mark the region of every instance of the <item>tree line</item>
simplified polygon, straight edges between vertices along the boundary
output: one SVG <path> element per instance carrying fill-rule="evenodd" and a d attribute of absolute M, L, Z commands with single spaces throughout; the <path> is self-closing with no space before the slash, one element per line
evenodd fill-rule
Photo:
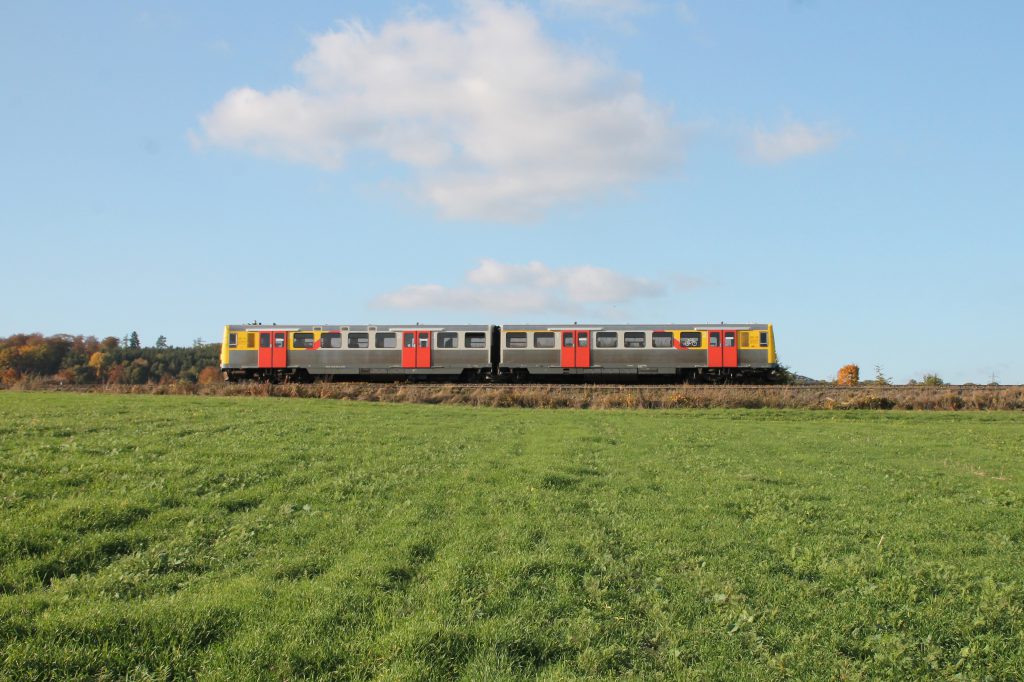
<path fill-rule="evenodd" d="M 24 378 L 46 378 L 73 384 L 91 384 L 100 383 L 133 384 L 184 382 L 209 383 L 220 379 L 219 361 L 220 343 L 208 344 L 197 338 L 191 347 L 171 347 L 161 335 L 153 346 L 144 347 L 135 331 L 119 339 L 111 335 L 101 340 L 93 336 L 18 334 L 0 339 L 0 382 L 11 384 Z"/>

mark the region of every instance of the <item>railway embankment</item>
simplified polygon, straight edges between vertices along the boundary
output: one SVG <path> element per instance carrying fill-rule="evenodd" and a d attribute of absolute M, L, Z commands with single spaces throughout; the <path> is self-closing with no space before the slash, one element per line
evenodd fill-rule
<path fill-rule="evenodd" d="M 936 410 L 940 411 L 983 410 L 1024 410 L 1024 386 L 991 386 L 969 385 L 924 386 L 880 385 L 837 386 L 826 384 L 770 386 L 731 385 L 612 385 L 590 384 L 475 384 L 382 382 L 197 384 L 191 383 L 73 386 L 28 381 L 13 385 L 8 390 L 41 390 L 129 394 L 239 396 L 357 400 L 373 402 L 441 404 L 504 407 L 603 409 L 754 408 L 788 408 L 826 410 Z"/>

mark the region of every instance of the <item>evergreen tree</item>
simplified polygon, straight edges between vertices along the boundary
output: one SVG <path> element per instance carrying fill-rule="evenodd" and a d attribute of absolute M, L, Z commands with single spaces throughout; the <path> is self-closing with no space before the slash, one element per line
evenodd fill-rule
<path fill-rule="evenodd" d="M 137 349 L 141 347 L 140 340 L 137 331 L 132 331 L 130 335 L 128 343 L 128 347 L 133 349 Z"/>
<path fill-rule="evenodd" d="M 156 341 L 155 346 L 158 349 L 164 349 L 168 348 L 167 338 L 163 335 L 160 335 Z"/>

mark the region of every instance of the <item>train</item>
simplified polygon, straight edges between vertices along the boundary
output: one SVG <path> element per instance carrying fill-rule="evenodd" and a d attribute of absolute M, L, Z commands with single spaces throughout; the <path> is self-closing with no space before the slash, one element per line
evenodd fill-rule
<path fill-rule="evenodd" d="M 255 325 L 225 325 L 219 366 L 226 381 L 338 381 L 359 379 L 465 381 L 581 381 L 620 382 L 642 381 L 775 383 L 783 379 L 784 371 L 778 363 L 772 324 L 572 324 L 556 325 L 522 324 L 455 325 Z"/>

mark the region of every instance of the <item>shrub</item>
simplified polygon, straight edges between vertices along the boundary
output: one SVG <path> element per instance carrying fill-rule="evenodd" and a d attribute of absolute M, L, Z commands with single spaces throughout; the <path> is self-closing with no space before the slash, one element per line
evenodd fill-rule
<path fill-rule="evenodd" d="M 932 373 L 929 373 L 924 375 L 921 383 L 925 385 L 934 386 L 941 386 L 946 383 L 936 374 Z"/>
<path fill-rule="evenodd" d="M 203 384 L 208 384 L 223 383 L 223 376 L 219 367 L 213 366 L 208 366 L 201 370 L 198 375 L 198 383 Z"/>

